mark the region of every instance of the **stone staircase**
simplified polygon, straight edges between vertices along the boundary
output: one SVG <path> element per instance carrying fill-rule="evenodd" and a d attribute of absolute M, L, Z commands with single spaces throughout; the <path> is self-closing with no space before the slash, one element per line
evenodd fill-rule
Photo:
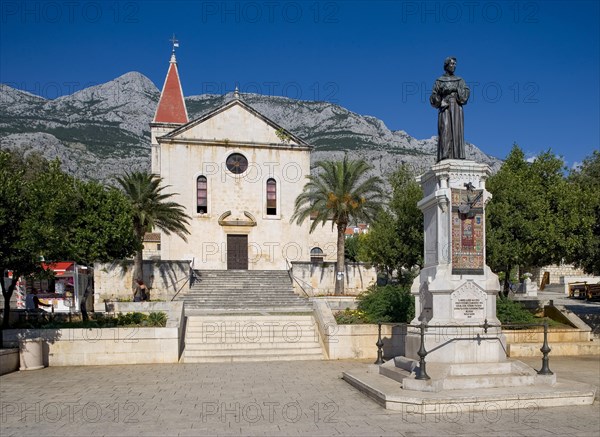
<path fill-rule="evenodd" d="M 201 271 L 197 270 L 189 291 L 175 299 L 185 302 L 186 313 L 201 313 L 250 311 L 267 312 L 279 311 L 288 312 L 312 312 L 312 305 L 308 299 L 299 297 L 294 293 L 291 281 L 287 271 L 230 270 L 214 271 Z"/>
<path fill-rule="evenodd" d="M 233 362 L 302 360 L 321 360 L 325 358 L 314 318 L 311 314 L 231 315 L 210 315 L 188 316 L 185 337 L 185 349 L 182 359 L 184 363 Z"/>
<path fill-rule="evenodd" d="M 325 358 L 318 331 L 313 315 L 312 303 L 306 298 L 302 298 L 294 294 L 288 271 L 226 270 L 222 271 L 195 271 L 195 277 L 188 292 L 177 298 L 184 302 L 186 316 L 185 347 L 182 359 L 183 363 L 234 362 L 296 360 L 320 360 Z"/>

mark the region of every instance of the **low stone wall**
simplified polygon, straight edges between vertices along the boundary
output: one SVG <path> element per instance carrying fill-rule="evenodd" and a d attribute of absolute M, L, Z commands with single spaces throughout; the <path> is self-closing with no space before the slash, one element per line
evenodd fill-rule
<path fill-rule="evenodd" d="M 314 299 L 315 318 L 323 344 L 329 359 L 375 359 L 377 355 L 378 326 L 373 324 L 351 325 L 338 325 L 326 299 Z M 401 326 L 382 325 L 382 335 L 384 356 L 391 357 L 404 354 L 403 343 L 405 335 L 405 329 Z"/>
<path fill-rule="evenodd" d="M 375 359 L 377 356 L 378 325 L 372 324 L 358 324 L 354 325 L 338 325 L 330 332 L 329 349 L 329 353 L 330 359 Z M 382 325 L 383 355 L 389 358 L 403 354 L 403 347 L 404 337 L 401 326 Z"/>
<path fill-rule="evenodd" d="M 0 375 L 2 375 L 16 371 L 19 369 L 19 348 L 11 348 L 9 349 L 0 349 Z"/>
<path fill-rule="evenodd" d="M 174 328 L 167 328 L 120 327 L 116 328 L 62 329 L 45 329 L 9 330 L 5 331 L 5 340 L 7 344 L 17 345 L 19 336 L 26 339 L 40 338 L 47 344 L 48 350 L 47 362 L 49 366 L 108 365 L 140 364 L 155 363 L 177 363 L 179 359 L 179 343 L 178 330 Z"/>
<path fill-rule="evenodd" d="M 548 332 L 548 341 L 550 344 L 555 343 L 580 342 L 590 341 L 590 332 L 585 330 L 564 328 L 550 328 Z M 502 330 L 503 334 L 506 336 L 507 344 L 526 343 L 536 343 L 541 349 L 544 339 L 543 328 L 536 328 L 534 329 L 512 330 Z"/>
<path fill-rule="evenodd" d="M 183 323 L 183 303 L 179 302 L 153 302 L 149 303 L 134 303 L 116 304 L 120 311 L 125 312 L 138 311 L 142 312 L 161 311 L 168 312 L 167 327 L 126 327 L 75 329 L 13 329 L 4 331 L 5 341 L 8 346 L 17 346 L 19 339 L 41 338 L 46 345 L 48 366 L 103 365 L 143 364 L 158 363 L 178 363 L 182 351 Z M 144 311 L 143 304 L 148 306 Z"/>
<path fill-rule="evenodd" d="M 329 296 L 325 297 L 317 297 L 314 299 L 321 299 L 325 300 L 330 308 L 333 312 L 342 311 L 349 309 L 353 310 L 357 308 L 358 302 L 356 297 L 350 296 Z"/>
<path fill-rule="evenodd" d="M 190 261 L 145 261 L 143 265 L 143 279 L 150 289 L 150 297 L 154 300 L 170 301 L 182 287 L 187 287 L 190 273 Z M 94 266 L 94 304 L 101 307 L 104 300 L 132 299 L 133 295 L 132 284 L 133 261 L 125 261 L 119 263 L 101 264 L 97 262 Z"/>
<path fill-rule="evenodd" d="M 309 296 L 333 295 L 335 291 L 336 271 L 336 263 L 331 262 L 317 263 L 296 261 L 292 263 L 292 268 L 294 291 L 298 294 L 303 296 L 305 291 Z M 377 274 L 376 269 L 363 263 L 346 263 L 344 279 L 344 295 L 355 296 L 359 294 L 377 281 Z"/>
<path fill-rule="evenodd" d="M 108 306 L 109 312 L 118 313 L 140 312 L 146 314 L 153 312 L 165 312 L 167 315 L 167 322 L 166 327 L 183 327 L 182 321 L 184 316 L 183 309 L 183 302 L 177 301 L 173 302 L 110 302 L 104 305 L 102 309 L 106 311 Z"/>
<path fill-rule="evenodd" d="M 586 275 L 582 269 L 576 268 L 571 264 L 561 264 L 559 265 L 551 265 L 540 268 L 536 268 L 531 271 L 532 275 L 532 281 L 540 285 L 543 276 L 545 272 L 548 272 L 550 277 L 550 284 L 565 284 L 565 277 L 582 277 L 593 278 L 592 276 Z"/>

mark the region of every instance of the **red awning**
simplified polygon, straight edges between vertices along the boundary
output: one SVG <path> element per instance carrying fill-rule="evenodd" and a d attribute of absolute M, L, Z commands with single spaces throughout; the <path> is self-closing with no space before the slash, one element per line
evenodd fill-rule
<path fill-rule="evenodd" d="M 54 271 L 57 276 L 59 276 L 64 275 L 67 271 L 72 272 L 73 270 L 74 262 L 57 262 L 50 264 L 42 263 L 42 267 L 46 270 L 50 270 Z"/>

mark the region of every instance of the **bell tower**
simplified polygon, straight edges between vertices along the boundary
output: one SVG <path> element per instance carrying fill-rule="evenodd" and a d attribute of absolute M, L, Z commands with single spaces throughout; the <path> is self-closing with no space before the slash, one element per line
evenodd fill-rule
<path fill-rule="evenodd" d="M 160 174 L 160 150 L 157 138 L 166 134 L 174 129 L 179 127 L 189 121 L 178 71 L 175 49 L 180 45 L 174 35 L 171 40 L 173 45 L 171 57 L 168 70 L 162 90 L 159 102 L 153 120 L 150 124 L 151 130 L 151 161 L 152 165 L 151 170 L 153 174 Z"/>

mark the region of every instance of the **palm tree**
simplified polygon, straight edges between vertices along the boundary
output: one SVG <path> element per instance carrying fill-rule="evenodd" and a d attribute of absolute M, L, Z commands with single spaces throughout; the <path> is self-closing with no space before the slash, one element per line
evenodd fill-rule
<path fill-rule="evenodd" d="M 137 279 L 142 279 L 143 275 L 142 267 L 143 263 L 142 251 L 143 247 L 142 243 L 145 234 L 152 231 L 156 227 L 169 236 L 173 232 L 187 242 L 186 235 L 190 235 L 187 228 L 190 218 L 186 213 L 183 206 L 175 202 L 166 200 L 177 194 L 161 192 L 169 186 L 160 186 L 163 179 L 157 175 L 146 172 L 132 172 L 116 178 L 131 203 L 133 214 L 133 221 L 134 233 L 140 244 L 139 248 L 135 255 L 134 261 L 133 282 Z"/>
<path fill-rule="evenodd" d="M 358 221 L 371 222 L 386 197 L 381 178 L 367 175 L 371 168 L 364 160 L 348 160 L 346 155 L 342 161 L 320 161 L 316 163 L 317 174 L 306 176 L 309 180 L 304 187 L 302 192 L 295 200 L 295 210 L 290 221 L 300 224 L 310 217 L 313 221 L 310 228 L 310 232 L 314 231 L 319 223 L 323 225 L 331 220 L 332 226 L 337 226 L 337 272 L 343 275 L 345 263 L 345 232 L 348 225 L 351 221 Z M 336 280 L 335 295 L 343 294 L 344 285 L 343 280 Z"/>

